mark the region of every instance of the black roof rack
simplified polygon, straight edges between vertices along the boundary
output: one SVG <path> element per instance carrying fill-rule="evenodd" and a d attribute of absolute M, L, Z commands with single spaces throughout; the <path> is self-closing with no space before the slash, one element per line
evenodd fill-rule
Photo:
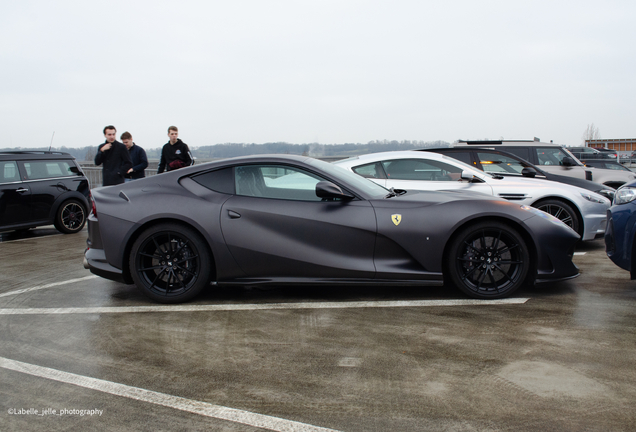
<path fill-rule="evenodd" d="M 467 140 L 459 140 L 456 142 L 460 143 L 464 143 L 470 145 L 499 145 L 508 142 L 537 142 L 537 140 L 479 140 L 475 141 Z"/>
<path fill-rule="evenodd" d="M 24 150 L 0 150 L 0 154 L 11 154 L 9 155 L 18 154 L 29 154 L 42 155 L 46 154 L 61 155 L 70 155 L 69 153 L 65 152 L 52 151 Z"/>

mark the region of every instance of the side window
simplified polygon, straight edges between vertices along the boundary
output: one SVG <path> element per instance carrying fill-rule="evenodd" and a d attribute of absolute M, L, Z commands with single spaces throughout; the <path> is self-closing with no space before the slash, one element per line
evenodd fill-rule
<path fill-rule="evenodd" d="M 503 173 L 511 173 L 520 174 L 522 171 L 525 165 L 514 159 L 506 156 L 492 153 L 488 153 L 476 152 L 481 165 L 481 169 L 486 172 Z"/>
<path fill-rule="evenodd" d="M 455 181 L 460 180 L 462 169 L 439 161 L 416 159 L 401 159 L 399 160 L 382 161 L 383 166 L 389 179 L 398 180 L 435 181 Z"/>
<path fill-rule="evenodd" d="M 536 147 L 535 150 L 537 154 L 539 165 L 562 165 L 562 161 L 564 157 L 569 156 L 559 148 L 545 147 Z"/>
<path fill-rule="evenodd" d="M 65 161 L 30 161 L 23 164 L 26 172 L 26 179 L 31 180 L 72 176 L 76 175 L 71 170 L 71 166 L 69 162 Z"/>
<path fill-rule="evenodd" d="M 525 147 L 508 146 L 506 147 L 499 148 L 502 150 L 513 154 L 525 160 L 532 162 L 530 158 L 530 153 L 529 148 Z"/>
<path fill-rule="evenodd" d="M 316 184 L 324 179 L 316 175 L 295 167 L 280 165 L 249 165 L 234 167 L 236 195 L 289 200 L 314 201 L 321 201 L 322 199 L 316 196 L 315 190 Z"/>
<path fill-rule="evenodd" d="M 353 171 L 359 175 L 366 178 L 386 179 L 386 174 L 385 176 L 384 170 L 380 162 L 373 163 L 359 166 L 353 168 Z"/>
<path fill-rule="evenodd" d="M 2 161 L 0 164 L 0 184 L 7 183 L 16 182 L 20 181 L 17 165 L 15 161 Z"/>
<path fill-rule="evenodd" d="M 234 183 L 233 168 L 226 168 L 218 170 L 206 172 L 192 177 L 192 179 L 201 185 L 211 190 L 222 193 L 231 194 L 235 193 Z"/>

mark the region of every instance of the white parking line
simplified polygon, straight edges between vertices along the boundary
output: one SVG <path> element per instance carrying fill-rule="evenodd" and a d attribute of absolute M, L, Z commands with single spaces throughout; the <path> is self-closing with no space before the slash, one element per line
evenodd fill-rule
<path fill-rule="evenodd" d="M 574 252 L 573 256 L 574 255 L 584 255 L 587 253 L 585 252 Z"/>
<path fill-rule="evenodd" d="M 3 240 L 1 234 L 0 237 L 0 243 L 7 243 L 24 241 L 40 239 L 53 238 L 62 235 L 64 235 L 60 233 L 56 233 L 58 234 L 45 235 L 47 236 L 33 237 L 20 239 L 12 240 Z"/>
<path fill-rule="evenodd" d="M 68 280 L 60 282 L 57 282 L 39 286 L 23 289 L 8 292 L 0 294 L 0 297 L 4 297 L 38 290 L 49 288 L 56 286 L 68 284 L 92 279 L 99 277 L 95 275 L 91 275 L 85 277 Z"/>
<path fill-rule="evenodd" d="M 157 392 L 145 389 L 66 372 L 0 357 L 0 367 L 6 369 L 98 391 L 105 393 L 163 406 L 191 413 L 265 429 L 284 432 L 333 432 L 333 429 L 324 428 L 290 420 L 212 404 Z"/>
<path fill-rule="evenodd" d="M 183 305 L 155 306 L 92 307 L 76 308 L 6 308 L 0 309 L 0 315 L 71 314 L 119 313 L 168 312 L 198 312 L 221 311 L 269 310 L 288 309 L 333 309 L 356 308 L 380 308 L 413 307 L 465 306 L 483 306 L 516 305 L 526 303 L 530 298 L 507 298 L 496 300 L 474 300 L 470 299 L 446 300 L 393 301 L 330 302 L 286 303 L 238 304 Z"/>

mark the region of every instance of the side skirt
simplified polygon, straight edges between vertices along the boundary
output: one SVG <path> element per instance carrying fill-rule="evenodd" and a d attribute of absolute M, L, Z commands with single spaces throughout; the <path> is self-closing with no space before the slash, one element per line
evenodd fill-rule
<path fill-rule="evenodd" d="M 225 286 L 230 286 L 245 285 L 249 286 L 270 285 L 311 285 L 315 286 L 326 285 L 360 286 L 371 285 L 394 286 L 443 286 L 444 284 L 441 274 L 438 279 L 432 280 L 402 280 L 386 279 L 382 280 L 376 279 L 312 279 L 310 280 L 302 278 L 248 278 L 234 279 L 226 281 L 213 282 L 212 285 Z"/>

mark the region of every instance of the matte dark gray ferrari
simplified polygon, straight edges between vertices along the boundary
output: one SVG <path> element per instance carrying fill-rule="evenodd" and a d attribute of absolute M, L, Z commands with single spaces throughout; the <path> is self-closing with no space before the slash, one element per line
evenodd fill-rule
<path fill-rule="evenodd" d="M 557 219 L 536 209 L 486 195 L 457 192 L 432 192 L 390 191 L 360 176 L 328 163 L 307 157 L 275 155 L 229 159 L 186 168 L 116 186 L 95 189 L 93 211 L 90 217 L 85 266 L 102 277 L 138 286 L 150 298 L 165 303 L 187 302 L 207 287 L 221 284 L 248 285 L 279 284 L 442 285 L 447 279 L 470 297 L 490 299 L 508 296 L 523 284 L 564 279 L 578 275 L 578 269 L 572 262 L 573 249 L 580 236 Z"/>

